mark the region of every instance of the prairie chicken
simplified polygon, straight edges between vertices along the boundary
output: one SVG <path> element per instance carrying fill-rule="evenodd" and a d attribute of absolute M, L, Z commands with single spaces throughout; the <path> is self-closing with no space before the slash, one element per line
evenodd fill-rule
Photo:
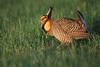
<path fill-rule="evenodd" d="M 52 11 L 52 7 L 50 7 L 46 15 L 41 16 L 40 20 L 41 20 L 42 29 L 48 34 L 55 37 L 56 38 L 60 41 L 65 43 L 69 43 L 73 41 L 74 40 L 80 39 L 84 39 L 88 38 L 89 34 L 85 31 L 87 31 L 87 25 L 85 21 L 84 20 L 83 16 L 80 11 L 77 10 L 77 13 L 78 19 L 70 19 L 62 18 L 57 20 L 53 20 L 51 19 Z"/>

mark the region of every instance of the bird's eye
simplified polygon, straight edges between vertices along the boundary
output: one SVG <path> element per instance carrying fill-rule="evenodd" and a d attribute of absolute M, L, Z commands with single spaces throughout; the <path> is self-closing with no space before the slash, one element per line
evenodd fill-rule
<path fill-rule="evenodd" d="M 47 16 L 44 17 L 47 18 Z"/>
<path fill-rule="evenodd" d="M 40 19 L 43 20 L 47 18 L 47 16 L 45 16 Z"/>

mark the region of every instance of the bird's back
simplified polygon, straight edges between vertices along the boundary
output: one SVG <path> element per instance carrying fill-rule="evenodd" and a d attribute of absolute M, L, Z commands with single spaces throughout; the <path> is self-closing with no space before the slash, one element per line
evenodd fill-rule
<path fill-rule="evenodd" d="M 82 26 L 83 25 L 78 22 L 78 21 L 70 19 L 62 18 L 63 19 L 59 19 L 53 22 L 52 28 L 53 36 L 54 36 L 59 40 L 65 42 L 70 42 L 74 40 L 75 39 L 83 39 L 88 37 L 88 33 L 87 35 L 85 28 Z"/>

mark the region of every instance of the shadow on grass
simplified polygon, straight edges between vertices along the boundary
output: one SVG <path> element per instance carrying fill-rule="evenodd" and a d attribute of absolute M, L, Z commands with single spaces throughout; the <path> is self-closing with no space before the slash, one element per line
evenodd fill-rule
<path fill-rule="evenodd" d="M 92 30 L 95 31 L 96 34 L 99 35 L 100 35 L 100 16 L 96 16 L 98 17 L 94 18 Z"/>

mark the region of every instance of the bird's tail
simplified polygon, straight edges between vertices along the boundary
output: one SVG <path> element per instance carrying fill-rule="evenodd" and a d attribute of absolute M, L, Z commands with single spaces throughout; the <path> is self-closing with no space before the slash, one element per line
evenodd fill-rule
<path fill-rule="evenodd" d="M 87 31 L 90 32 L 90 30 L 88 24 L 85 20 L 83 15 L 78 9 L 77 11 L 77 15 L 79 19 L 82 23 Z"/>
<path fill-rule="evenodd" d="M 78 10 L 77 11 L 77 15 L 80 20 L 81 20 L 84 25 L 85 28 L 87 29 L 88 26 L 86 20 L 85 22 L 84 17 L 82 13 Z"/>

